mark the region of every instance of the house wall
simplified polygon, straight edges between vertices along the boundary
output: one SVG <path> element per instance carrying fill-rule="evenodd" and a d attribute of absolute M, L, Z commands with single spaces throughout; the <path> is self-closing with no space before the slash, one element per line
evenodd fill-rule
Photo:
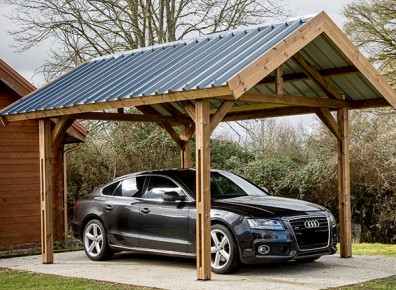
<path fill-rule="evenodd" d="M 29 247 L 40 244 L 40 187 L 39 178 L 40 174 L 39 165 L 39 134 L 38 121 L 34 120 L 13 122 L 5 126 L 0 125 L 0 246 L 0 251 L 4 250 Z M 62 172 L 63 154 L 63 144 L 59 144 L 53 152 L 52 157 L 53 170 L 61 173 L 53 175 L 58 178 L 53 180 L 53 204 L 54 240 L 63 240 L 63 176 Z M 4 108 L 16 100 L 12 92 L 0 85 L 0 109 Z"/>

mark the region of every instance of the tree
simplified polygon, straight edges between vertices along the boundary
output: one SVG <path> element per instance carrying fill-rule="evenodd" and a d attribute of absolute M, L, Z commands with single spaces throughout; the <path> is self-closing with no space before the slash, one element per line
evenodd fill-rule
<path fill-rule="evenodd" d="M 388 80 L 390 84 L 396 87 L 396 0 L 379 0 L 375 1 L 365 0 L 357 0 L 347 6 L 342 12 L 347 19 L 344 29 L 346 33 L 359 48 L 366 52 L 371 62 L 375 64 L 380 71 Z"/>
<path fill-rule="evenodd" d="M 281 17 L 286 14 L 281 1 L 271 0 L 127 0 L 29 0 L 6 0 L 10 4 L 16 5 L 15 13 L 9 17 L 20 27 L 16 30 L 10 31 L 17 43 L 20 51 L 26 50 L 41 43 L 47 39 L 53 39 L 57 45 L 52 51 L 52 59 L 46 62 L 43 68 L 47 81 L 89 59 L 99 56 L 181 39 L 185 37 L 217 32 L 260 23 L 268 18 Z"/>

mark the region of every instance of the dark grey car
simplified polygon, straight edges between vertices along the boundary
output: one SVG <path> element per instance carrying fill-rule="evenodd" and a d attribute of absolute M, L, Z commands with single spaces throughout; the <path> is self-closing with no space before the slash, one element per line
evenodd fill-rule
<path fill-rule="evenodd" d="M 160 170 L 136 173 L 121 177 L 97 189 L 77 202 L 73 220 L 73 230 L 76 237 L 82 239 L 87 256 L 93 260 L 102 260 L 111 258 L 115 251 L 135 251 L 191 257 L 195 257 L 196 249 L 195 229 L 196 225 L 195 192 L 195 170 Z M 236 269 L 240 262 L 247 264 L 273 262 L 282 262 L 290 260 L 313 261 L 324 255 L 334 254 L 336 250 L 336 223 L 332 214 L 321 206 L 303 201 L 270 196 L 266 191 L 238 176 L 225 171 L 211 170 L 211 209 L 212 271 L 216 273 L 228 273 Z"/>

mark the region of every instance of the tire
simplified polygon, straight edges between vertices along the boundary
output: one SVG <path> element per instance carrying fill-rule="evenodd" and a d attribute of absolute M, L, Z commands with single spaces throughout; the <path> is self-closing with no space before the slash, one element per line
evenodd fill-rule
<path fill-rule="evenodd" d="M 106 232 L 102 223 L 98 220 L 95 219 L 88 222 L 84 229 L 83 236 L 83 243 L 85 252 L 89 259 L 96 261 L 101 261 L 111 259 L 114 254 L 114 252 L 108 245 Z"/>
<path fill-rule="evenodd" d="M 235 271 L 238 267 L 238 257 L 237 246 L 232 234 L 230 232 L 224 225 L 216 224 L 211 226 L 211 268 L 212 272 L 219 274 L 227 274 Z"/>

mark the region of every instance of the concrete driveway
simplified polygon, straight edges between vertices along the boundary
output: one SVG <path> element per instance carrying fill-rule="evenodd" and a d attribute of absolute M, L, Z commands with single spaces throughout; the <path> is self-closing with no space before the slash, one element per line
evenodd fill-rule
<path fill-rule="evenodd" d="M 0 260 L 0 267 L 4 268 L 73 277 L 77 277 L 122 283 L 170 289 L 239 289 L 320 289 L 358 283 L 364 281 L 396 275 L 396 258 L 357 256 L 347 259 L 343 259 L 338 256 L 325 256 L 314 262 L 306 264 L 291 262 L 284 264 L 242 266 L 240 272 L 230 275 L 212 275 L 212 281 L 196 281 L 195 260 L 167 257 L 152 256 L 139 254 L 122 253 L 115 256 L 113 260 L 104 262 L 94 262 L 88 259 L 82 251 L 55 254 L 55 264 L 41 265 L 41 256 L 32 256 L 4 259 Z"/>

